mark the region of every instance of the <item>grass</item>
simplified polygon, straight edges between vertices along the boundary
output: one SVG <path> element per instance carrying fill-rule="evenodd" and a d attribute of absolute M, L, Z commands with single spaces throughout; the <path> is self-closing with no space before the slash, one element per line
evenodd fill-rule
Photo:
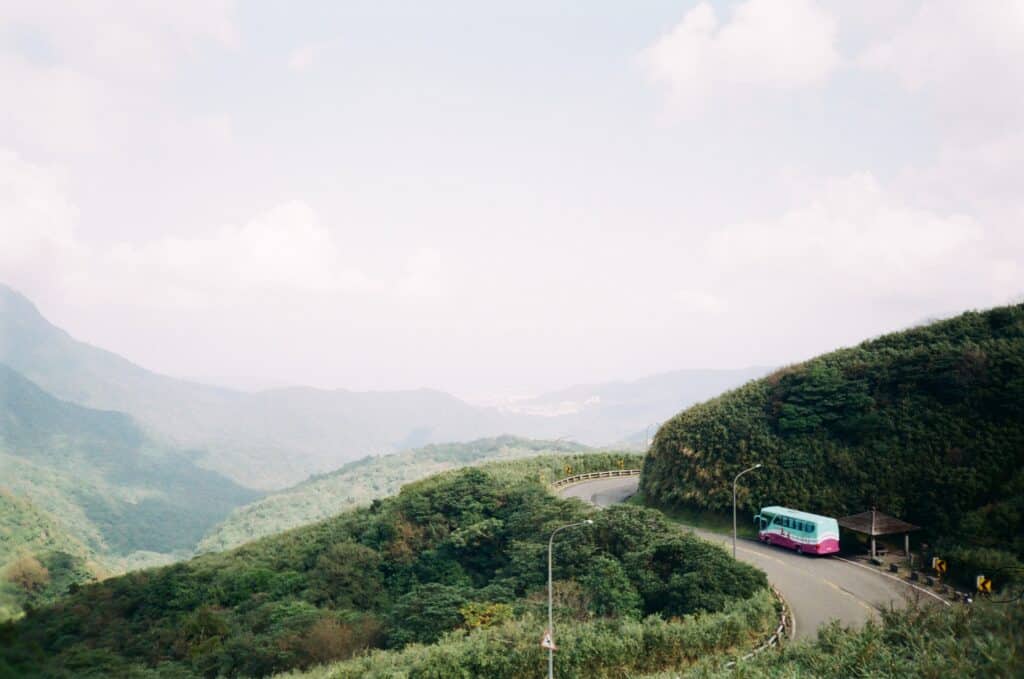
<path fill-rule="evenodd" d="M 732 516 L 731 512 L 719 512 L 683 507 L 657 507 L 671 522 L 688 527 L 701 529 L 710 532 L 731 535 L 733 529 Z M 751 517 L 744 512 L 740 512 L 737 517 L 737 533 L 740 538 L 757 539 L 757 531 Z M 627 503 L 639 506 L 649 506 L 642 491 L 638 491 L 635 495 L 628 499 Z"/>

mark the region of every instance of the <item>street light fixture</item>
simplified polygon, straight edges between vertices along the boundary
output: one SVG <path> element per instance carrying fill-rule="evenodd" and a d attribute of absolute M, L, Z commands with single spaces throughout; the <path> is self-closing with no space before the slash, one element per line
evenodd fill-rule
<path fill-rule="evenodd" d="M 549 538 L 548 553 L 548 632 L 551 636 L 552 642 L 554 638 L 553 625 L 552 568 L 552 555 L 553 541 L 556 534 L 563 530 L 584 525 L 591 525 L 594 523 L 592 519 L 588 519 L 579 522 L 562 526 L 554 530 Z M 548 678 L 553 679 L 553 648 L 548 647 Z"/>
<path fill-rule="evenodd" d="M 740 477 L 746 473 L 762 467 L 760 463 L 741 471 L 734 479 L 733 488 L 733 557 L 736 558 L 737 552 L 737 483 Z"/>

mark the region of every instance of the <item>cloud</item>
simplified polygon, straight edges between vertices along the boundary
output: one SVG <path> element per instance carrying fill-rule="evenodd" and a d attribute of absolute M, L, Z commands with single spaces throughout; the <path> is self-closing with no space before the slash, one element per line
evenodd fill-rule
<path fill-rule="evenodd" d="M 317 43 L 311 43 L 299 47 L 293 50 L 289 56 L 288 61 L 289 68 L 295 71 L 305 71 L 311 67 L 322 52 L 327 48 L 327 44 Z"/>
<path fill-rule="evenodd" d="M 725 302 L 719 297 L 706 291 L 691 289 L 685 289 L 675 292 L 675 298 L 677 303 L 675 308 L 686 313 L 711 314 L 724 313 L 727 309 Z"/>
<path fill-rule="evenodd" d="M 193 52 L 201 45 L 212 44 L 231 49 L 239 48 L 241 40 L 234 16 L 234 3 L 229 0 L 181 0 L 169 3 L 156 0 L 140 0 L 129 3 L 107 0 L 73 3 L 61 6 L 27 0 L 5 2 L 0 10 L 0 23 L 15 31 L 28 30 L 42 37 L 50 51 L 60 60 L 84 71 L 123 75 L 134 74 L 148 75 L 169 69 L 179 57 Z"/>
<path fill-rule="evenodd" d="M 0 48 L 0 144 L 53 153 L 85 153 L 101 150 L 115 138 L 122 144 L 126 128 L 146 128 L 168 115 L 154 102 L 157 84 L 184 60 L 209 46 L 233 50 L 241 44 L 230 1 L 195 2 L 190 0 L 169 3 L 146 0 L 128 3 L 100 0 L 62 5 L 17 1 L 0 3 L 0 23 L 9 39 Z M 139 131 L 139 139 L 150 136 Z"/>
<path fill-rule="evenodd" d="M 341 266 L 341 252 L 330 231 L 320 223 L 314 211 L 305 203 L 293 201 L 276 206 L 243 225 L 223 227 L 205 236 L 187 239 L 164 239 L 137 246 L 122 243 L 105 254 L 104 258 L 111 269 L 124 275 L 125 280 L 151 280 L 155 289 L 177 290 L 181 300 L 197 301 L 226 294 L 275 291 L 330 293 L 361 291 L 374 288 L 373 282 L 361 272 Z"/>
<path fill-rule="evenodd" d="M 443 294 L 442 273 L 442 261 L 440 252 L 432 248 L 422 248 L 408 257 L 403 275 L 398 282 L 397 289 L 400 294 L 407 297 L 424 298 L 434 298 L 439 297 Z"/>
<path fill-rule="evenodd" d="M 922 93 L 938 105 L 943 121 L 959 134 L 977 135 L 1000 134 L 1011 128 L 1019 128 L 1024 112 L 1024 2 L 960 2 L 956 0 L 935 0 L 922 3 L 913 15 L 888 36 L 875 42 L 862 53 L 857 62 L 864 68 L 891 74 L 910 91 Z"/>
<path fill-rule="evenodd" d="M 58 175 L 53 170 L 25 162 L 17 153 L 0 148 L 0 272 L 1 280 L 20 280 L 32 285 L 43 285 L 53 276 L 61 276 L 66 264 L 80 261 L 85 249 L 75 240 L 73 225 L 78 215 L 77 209 L 64 197 Z"/>
<path fill-rule="evenodd" d="M 650 79 L 666 86 L 674 103 L 681 107 L 697 107 L 705 97 L 730 93 L 743 88 L 765 88 L 794 89 L 816 84 L 825 80 L 841 62 L 836 49 L 837 24 L 835 19 L 810 0 L 750 0 L 736 6 L 729 20 L 723 23 L 710 3 L 702 2 L 687 13 L 679 24 L 640 55 Z"/>
<path fill-rule="evenodd" d="M 76 153 L 96 150 L 99 146 L 99 127 L 108 103 L 102 83 L 83 73 L 64 66 L 34 65 L 19 57 L 0 54 L 0 99 L 5 103 L 0 108 L 0 135 L 21 142 L 30 141 L 47 151 Z"/>
<path fill-rule="evenodd" d="M 707 240 L 701 257 L 710 277 L 717 275 L 719 284 L 730 288 L 737 279 L 744 290 L 733 290 L 733 295 L 755 298 L 786 295 L 793 306 L 813 306 L 813 300 L 827 298 L 839 305 L 845 299 L 888 299 L 911 298 L 924 301 L 925 306 L 975 305 L 979 299 L 999 304 L 1024 286 L 1023 271 L 1014 263 L 1024 256 L 1019 242 L 1004 239 L 971 216 L 924 209 L 907 204 L 890 191 L 886 191 L 870 173 L 860 173 L 823 182 L 814 196 L 773 219 L 737 224 L 714 232 Z M 1003 248 L 993 250 L 994 240 Z"/>
<path fill-rule="evenodd" d="M 30 289 L 57 287 L 67 296 L 125 302 L 163 303 L 178 306 L 204 306 L 222 304 L 264 294 L 369 293 L 382 291 L 386 286 L 345 263 L 344 253 L 334 233 L 321 223 L 314 209 L 299 200 L 277 205 L 243 224 L 224 226 L 191 238 L 165 238 L 136 244 L 121 243 L 106 247 L 89 246 L 74 233 L 79 211 L 65 196 L 57 171 L 27 162 L 13 152 L 0 148 L 0 280 Z M 436 289 L 437 258 L 431 251 L 423 251 L 411 257 L 409 269 L 401 284 L 403 289 L 429 295 Z"/>

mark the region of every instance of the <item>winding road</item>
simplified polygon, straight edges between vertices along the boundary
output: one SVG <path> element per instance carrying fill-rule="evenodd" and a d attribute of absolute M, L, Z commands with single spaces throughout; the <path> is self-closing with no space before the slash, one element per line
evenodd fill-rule
<path fill-rule="evenodd" d="M 767 546 L 753 540 L 741 539 L 737 549 L 738 558 L 763 570 L 789 604 L 794 618 L 793 631 L 795 638 L 814 638 L 820 626 L 836 618 L 844 625 L 858 626 L 870 618 L 876 618 L 881 609 L 902 606 L 915 597 L 940 599 L 938 596 L 869 567 L 835 557 L 819 557 L 803 556 L 781 548 Z M 565 497 L 575 497 L 602 507 L 621 502 L 637 492 L 638 477 L 625 477 L 582 482 L 562 489 L 559 494 Z M 701 537 L 731 547 L 731 536 L 690 528 Z"/>

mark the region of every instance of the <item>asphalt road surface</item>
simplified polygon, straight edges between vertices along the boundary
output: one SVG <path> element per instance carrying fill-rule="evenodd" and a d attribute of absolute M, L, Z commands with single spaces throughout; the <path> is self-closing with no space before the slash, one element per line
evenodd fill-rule
<path fill-rule="evenodd" d="M 737 550 L 737 557 L 763 570 L 792 608 L 795 638 L 815 638 L 818 627 L 836 618 L 844 625 L 859 625 L 870 618 L 877 618 L 879 610 L 904 605 L 913 598 L 936 598 L 897 579 L 880 573 L 869 567 L 831 557 L 803 556 L 782 548 L 767 546 L 753 540 L 740 539 Z M 595 480 L 581 483 L 560 490 L 563 497 L 576 497 L 601 507 L 624 501 L 637 491 L 638 477 Z M 703 538 L 721 543 L 731 549 L 731 537 L 696 529 L 689 529 Z"/>

